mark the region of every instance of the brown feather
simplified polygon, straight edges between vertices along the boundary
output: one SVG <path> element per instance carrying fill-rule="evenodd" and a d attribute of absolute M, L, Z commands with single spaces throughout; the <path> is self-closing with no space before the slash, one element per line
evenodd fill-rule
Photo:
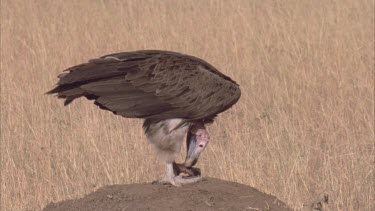
<path fill-rule="evenodd" d="M 224 111 L 237 102 L 241 94 L 238 84 L 206 62 L 195 57 L 167 51 L 138 51 L 107 55 L 91 60 L 87 63 L 75 66 L 64 71 L 68 72 L 59 76 L 58 86 L 47 93 L 50 94 L 57 93 L 59 98 L 65 98 L 66 105 L 75 99 L 84 96 L 89 99 L 94 99 L 96 105 L 103 109 L 109 110 L 116 114 L 133 118 L 137 117 L 158 120 L 177 118 L 192 120 L 210 120 L 219 113 Z"/>

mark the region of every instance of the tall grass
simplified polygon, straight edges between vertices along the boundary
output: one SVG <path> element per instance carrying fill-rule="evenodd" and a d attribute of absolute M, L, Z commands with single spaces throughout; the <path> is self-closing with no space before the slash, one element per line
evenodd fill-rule
<path fill-rule="evenodd" d="M 140 120 L 122 118 L 101 110 L 86 100 L 79 100 L 64 108 L 61 101 L 43 94 L 57 82 L 56 76 L 64 69 L 104 54 L 143 49 L 161 49 L 182 52 L 203 58 L 241 84 L 242 97 L 238 104 L 222 115 L 209 128 L 212 139 L 199 164 L 205 175 L 247 184 L 276 196 L 295 209 L 302 209 L 324 194 L 329 194 L 329 210 L 374 210 L 374 46 L 374 1 L 308 1 L 216 1 L 212 0 L 196 1 L 167 1 L 63 0 L 1 0 L 1 210 L 41 209 L 49 202 L 79 197 L 104 185 L 153 181 L 163 173 L 163 166 L 157 162 L 142 132 Z"/>

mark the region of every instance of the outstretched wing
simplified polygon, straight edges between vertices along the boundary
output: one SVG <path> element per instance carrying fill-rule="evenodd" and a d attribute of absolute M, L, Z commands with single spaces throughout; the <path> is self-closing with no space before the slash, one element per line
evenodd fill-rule
<path fill-rule="evenodd" d="M 177 53 L 164 51 L 137 51 L 107 55 L 70 68 L 60 75 L 58 85 L 47 94 L 57 93 L 58 98 L 65 98 L 65 106 L 75 99 L 84 96 L 88 99 L 95 100 L 95 104 L 101 108 L 125 117 L 136 118 L 160 119 L 181 118 L 195 120 L 209 119 L 230 107 L 237 102 L 241 94 L 238 84 L 204 61 L 194 57 Z"/>

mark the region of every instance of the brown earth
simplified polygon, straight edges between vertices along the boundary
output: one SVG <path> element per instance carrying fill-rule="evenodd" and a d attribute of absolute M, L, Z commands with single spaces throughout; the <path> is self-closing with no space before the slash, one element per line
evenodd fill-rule
<path fill-rule="evenodd" d="M 107 210 L 182 210 L 186 211 L 192 210 L 276 210 L 281 211 L 286 210 L 290 210 L 286 205 L 275 197 L 261 192 L 254 188 L 242 184 L 211 178 L 206 178 L 198 183 L 181 187 L 175 187 L 170 185 L 152 184 L 151 183 L 143 184 L 115 185 L 103 187 L 96 191 L 80 199 L 63 201 L 58 203 L 50 203 L 43 211 L 53 211 L 78 210 L 82 211 Z"/>

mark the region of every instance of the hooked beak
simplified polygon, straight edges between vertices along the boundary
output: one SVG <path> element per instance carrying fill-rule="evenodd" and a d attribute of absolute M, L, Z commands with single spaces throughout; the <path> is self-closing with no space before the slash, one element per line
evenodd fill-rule
<path fill-rule="evenodd" d="M 190 167 L 194 166 L 197 162 L 201 153 L 209 142 L 209 137 L 208 132 L 204 129 L 199 129 L 195 134 L 190 131 L 188 134 L 187 141 L 187 153 L 186 158 L 184 164 L 186 167 Z"/>

